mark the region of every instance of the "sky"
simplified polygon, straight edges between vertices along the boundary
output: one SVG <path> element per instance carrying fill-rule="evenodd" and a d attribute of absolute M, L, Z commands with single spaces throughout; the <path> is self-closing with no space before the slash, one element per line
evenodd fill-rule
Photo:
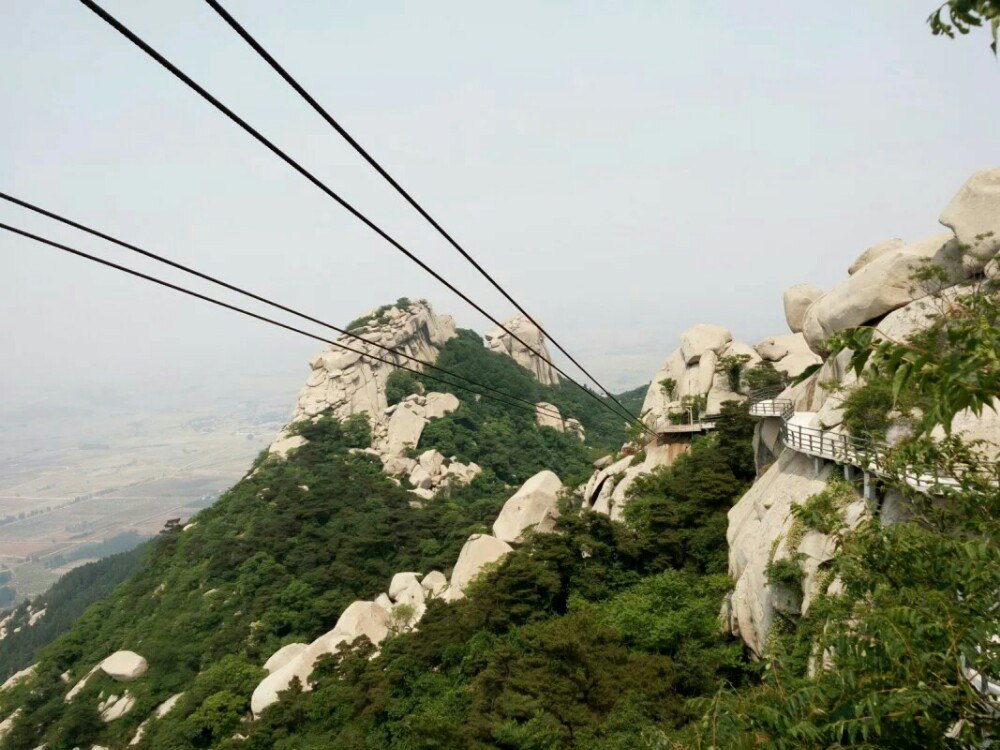
<path fill-rule="evenodd" d="M 932 37 L 924 21 L 932 2 L 525 2 L 225 0 L 225 5 L 554 336 L 610 388 L 647 383 L 686 327 L 703 321 L 728 326 L 744 342 L 786 332 L 780 297 L 786 287 L 803 281 L 830 288 L 864 248 L 894 235 L 913 242 L 941 231 L 936 216 L 972 172 L 1000 165 L 1000 70 L 983 31 L 955 41 Z M 484 332 L 490 324 L 191 92 L 79 3 L 62 0 L 0 0 L 0 182 L 3 190 L 339 324 L 399 296 L 422 297 L 466 326 Z M 98 398 L 170 403 L 286 389 L 289 410 L 320 344 L 236 316 L 0 231 L 0 411 Z M 104 0 L 102 5 L 499 318 L 514 311 L 214 14 L 199 0 Z M 180 277 L 107 244 L 3 203 L 0 220 L 172 280 Z"/>

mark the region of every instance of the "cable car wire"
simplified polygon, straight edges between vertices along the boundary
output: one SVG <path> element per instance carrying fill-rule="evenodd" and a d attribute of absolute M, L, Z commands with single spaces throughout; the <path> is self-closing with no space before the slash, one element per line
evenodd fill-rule
<path fill-rule="evenodd" d="M 388 172 L 273 56 L 216 0 L 204 0 L 208 5 L 261 57 L 361 156 L 459 253 L 509 302 L 522 314 L 564 355 L 591 381 L 634 420 L 639 420 L 625 406 L 522 307 L 509 292 L 426 211 Z"/>
<path fill-rule="evenodd" d="M 542 360 L 548 363 L 568 380 L 617 416 L 633 422 L 649 433 L 649 428 L 639 419 L 626 411 L 624 415 L 593 391 L 579 383 L 506 326 L 409 250 L 323 182 L 210 93 L 99 5 L 93 0 L 80 0 L 80 2 L 226 116 L 241 128 L 373 231 L 467 303 Z"/>
<path fill-rule="evenodd" d="M 528 402 L 528 406 L 500 397 L 477 392 L 470 388 L 366 352 L 268 317 L 145 273 L 93 255 L 72 247 L 13 226 L 0 222 L 0 228 L 76 256 L 142 279 L 243 315 L 357 354 L 364 358 L 380 362 L 453 387 L 460 388 L 481 397 L 491 399 L 512 407 L 536 413 L 536 407 Z"/>

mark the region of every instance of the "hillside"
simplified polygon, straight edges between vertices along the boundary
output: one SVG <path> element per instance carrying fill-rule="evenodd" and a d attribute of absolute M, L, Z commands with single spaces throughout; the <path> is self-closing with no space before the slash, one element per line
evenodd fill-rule
<path fill-rule="evenodd" d="M 396 361 L 331 347 L 314 358 L 291 420 L 242 480 L 210 507 L 152 541 L 140 567 L 0 689 L 3 750 L 101 748 L 316 750 L 323 748 L 588 748 L 985 748 L 995 741 L 1000 708 L 1000 607 L 1000 272 L 1000 169 L 974 174 L 941 215 L 948 232 L 910 244 L 895 238 L 867 248 L 830 290 L 796 284 L 782 298 L 789 331 L 748 345 L 721 324 L 699 324 L 682 332 L 637 405 L 646 429 L 632 428 L 502 333 L 459 330 L 423 300 L 401 299 L 360 316 L 349 328 L 402 354 Z M 543 337 L 522 318 L 510 322 L 547 356 Z M 443 370 L 405 371 L 403 355 L 419 356 Z"/>
<path fill-rule="evenodd" d="M 138 570 L 145 554 L 145 545 L 133 546 L 129 551 L 116 553 L 73 569 L 61 578 L 45 593 L 21 605 L 0 619 L 3 635 L 0 639 L 0 678 L 5 680 L 13 674 L 31 664 L 39 650 L 67 631 L 91 604 L 106 597 L 119 584 Z"/>

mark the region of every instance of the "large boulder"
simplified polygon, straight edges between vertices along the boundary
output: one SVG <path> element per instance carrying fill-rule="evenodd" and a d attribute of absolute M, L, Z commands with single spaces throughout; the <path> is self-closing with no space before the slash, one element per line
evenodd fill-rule
<path fill-rule="evenodd" d="M 448 585 L 448 579 L 441 571 L 432 571 L 425 576 L 420 582 L 422 587 L 426 593 L 426 598 L 432 598 L 439 597 L 444 592 Z"/>
<path fill-rule="evenodd" d="M 133 651 L 122 650 L 114 653 L 103 660 L 99 666 L 103 672 L 117 681 L 128 682 L 140 677 L 148 670 L 148 663 L 146 659 Z"/>
<path fill-rule="evenodd" d="M 671 393 L 663 392 L 662 383 L 666 380 L 672 380 L 679 383 L 685 373 L 686 367 L 681 351 L 677 349 L 669 355 L 654 376 L 647 391 L 641 410 L 641 414 L 646 420 L 648 424 L 652 424 L 666 413 L 671 402 L 677 399 L 676 390 Z"/>
<path fill-rule="evenodd" d="M 866 249 L 848 268 L 848 274 L 852 275 L 862 268 L 883 255 L 889 252 L 901 249 L 905 246 L 905 242 L 900 238 L 891 238 L 874 245 Z"/>
<path fill-rule="evenodd" d="M 251 710 L 256 717 L 268 706 L 277 701 L 279 693 L 288 689 L 294 679 L 298 679 L 304 690 L 311 690 L 309 679 L 316 661 L 323 655 L 335 653 L 342 644 L 349 644 L 364 634 L 376 646 L 389 635 L 390 615 L 387 610 L 373 602 L 357 601 L 347 607 L 332 630 L 319 637 L 284 665 L 270 674 L 257 686 L 251 697 Z"/>
<path fill-rule="evenodd" d="M 524 315 L 517 315 L 504 321 L 504 327 L 518 338 L 515 338 L 501 327 L 493 328 L 485 334 L 486 346 L 491 351 L 509 356 L 520 365 L 528 370 L 542 384 L 553 385 L 559 382 L 559 374 L 550 363 L 551 359 L 545 343 L 545 337 L 537 327 Z"/>
<path fill-rule="evenodd" d="M 786 449 L 728 513 L 729 570 L 737 585 L 732 600 L 732 628 L 757 655 L 764 654 L 777 603 L 780 598 L 767 579 L 765 571 L 768 563 L 777 553 L 794 519 L 790 507 L 825 489 L 830 466 L 824 466 L 817 474 L 812 458 Z M 810 540 L 811 550 L 820 547 L 815 540 Z M 784 551 L 789 557 L 795 551 Z"/>
<path fill-rule="evenodd" d="M 463 598 L 468 585 L 486 566 L 496 562 L 512 551 L 512 547 L 504 541 L 492 536 L 481 534 L 473 534 L 467 541 L 461 551 L 451 576 L 450 586 L 446 593 L 446 598 L 451 601 Z"/>
<path fill-rule="evenodd" d="M 811 349 L 818 353 L 824 353 L 826 339 L 838 331 L 868 323 L 927 294 L 928 291 L 914 281 L 914 273 L 923 263 L 930 262 L 945 267 L 955 281 L 960 281 L 964 273 L 956 262 L 958 251 L 957 244 L 950 233 L 936 236 L 910 246 L 889 250 L 860 268 L 813 303 L 806 311 L 803 322 L 803 333 Z"/>
<path fill-rule="evenodd" d="M 808 367 L 819 363 L 823 360 L 810 349 L 802 333 L 794 333 L 770 337 L 759 342 L 755 348 L 763 360 L 770 362 L 774 365 L 775 369 L 786 374 L 790 378 L 796 378 Z"/>
<path fill-rule="evenodd" d="M 279 649 L 264 663 L 263 668 L 270 674 L 284 666 L 308 647 L 308 644 L 302 643 L 292 643 L 284 646 Z"/>
<path fill-rule="evenodd" d="M 565 428 L 564 422 L 558 407 L 548 402 L 539 402 L 535 403 L 536 424 L 545 427 L 551 427 L 559 432 L 564 432 Z"/>
<path fill-rule="evenodd" d="M 388 634 L 388 613 L 381 607 L 373 602 L 365 601 L 355 601 L 344 610 L 336 624 L 334 630 L 348 636 L 351 641 L 361 636 L 365 636 L 374 644 L 380 643 Z"/>
<path fill-rule="evenodd" d="M 392 413 L 388 422 L 388 431 L 385 450 L 388 457 L 395 457 L 403 455 L 406 451 L 416 447 L 427 421 L 422 414 L 422 410 L 413 402 L 403 402 Z"/>
<path fill-rule="evenodd" d="M 426 401 L 424 407 L 424 417 L 428 419 L 440 418 L 452 412 L 458 408 L 460 404 L 459 400 L 454 394 L 448 393 L 431 392 L 426 394 Z"/>
<path fill-rule="evenodd" d="M 523 533 L 531 528 L 541 532 L 553 531 L 558 513 L 558 501 L 564 485 L 553 471 L 545 470 L 527 480 L 522 486 L 504 505 L 493 526 L 494 535 L 499 539 L 509 543 L 516 543 L 522 541 Z"/>
<path fill-rule="evenodd" d="M 696 363 L 704 352 L 711 351 L 717 354 L 732 340 L 732 335 L 729 330 L 721 326 L 710 324 L 698 324 L 683 332 L 681 337 L 680 352 L 685 364 L 690 365 Z"/>
<path fill-rule="evenodd" d="M 798 284 L 786 289 L 783 296 L 783 304 L 786 321 L 790 330 L 794 333 L 800 332 L 806 311 L 811 304 L 823 294 L 822 290 L 812 284 Z"/>
<path fill-rule="evenodd" d="M 971 273 L 981 272 L 1000 249 L 1000 168 L 978 171 L 969 178 L 940 215 L 939 221 L 951 229 L 959 242 L 968 248 L 964 261 L 966 269 Z"/>

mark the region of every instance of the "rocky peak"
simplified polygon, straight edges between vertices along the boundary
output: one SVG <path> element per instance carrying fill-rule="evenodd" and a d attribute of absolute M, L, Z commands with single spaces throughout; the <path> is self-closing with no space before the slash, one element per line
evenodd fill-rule
<path fill-rule="evenodd" d="M 486 346 L 489 350 L 511 357 L 517 363 L 531 372 L 538 381 L 546 385 L 558 384 L 560 378 L 557 372 L 552 366 L 531 351 L 501 328 L 497 327 L 485 333 Z M 552 361 L 545 342 L 545 338 L 541 331 L 523 315 L 516 315 L 504 321 L 504 326 L 536 351 L 544 355 L 545 359 Z"/>
<path fill-rule="evenodd" d="M 292 422 L 314 417 L 328 409 L 338 418 L 344 418 L 364 411 L 375 417 L 382 415 L 388 405 L 385 392 L 386 378 L 396 367 L 331 345 L 310 362 L 311 372 L 306 385 L 300 393 Z M 433 362 L 444 344 L 455 336 L 455 325 L 451 316 L 436 315 L 425 299 L 411 300 L 403 298 L 396 303 L 372 310 L 351 324 L 350 330 L 360 336 L 425 361 Z M 400 365 L 421 367 L 401 356 L 395 355 L 347 336 L 341 336 L 337 340 L 352 348 Z"/>

